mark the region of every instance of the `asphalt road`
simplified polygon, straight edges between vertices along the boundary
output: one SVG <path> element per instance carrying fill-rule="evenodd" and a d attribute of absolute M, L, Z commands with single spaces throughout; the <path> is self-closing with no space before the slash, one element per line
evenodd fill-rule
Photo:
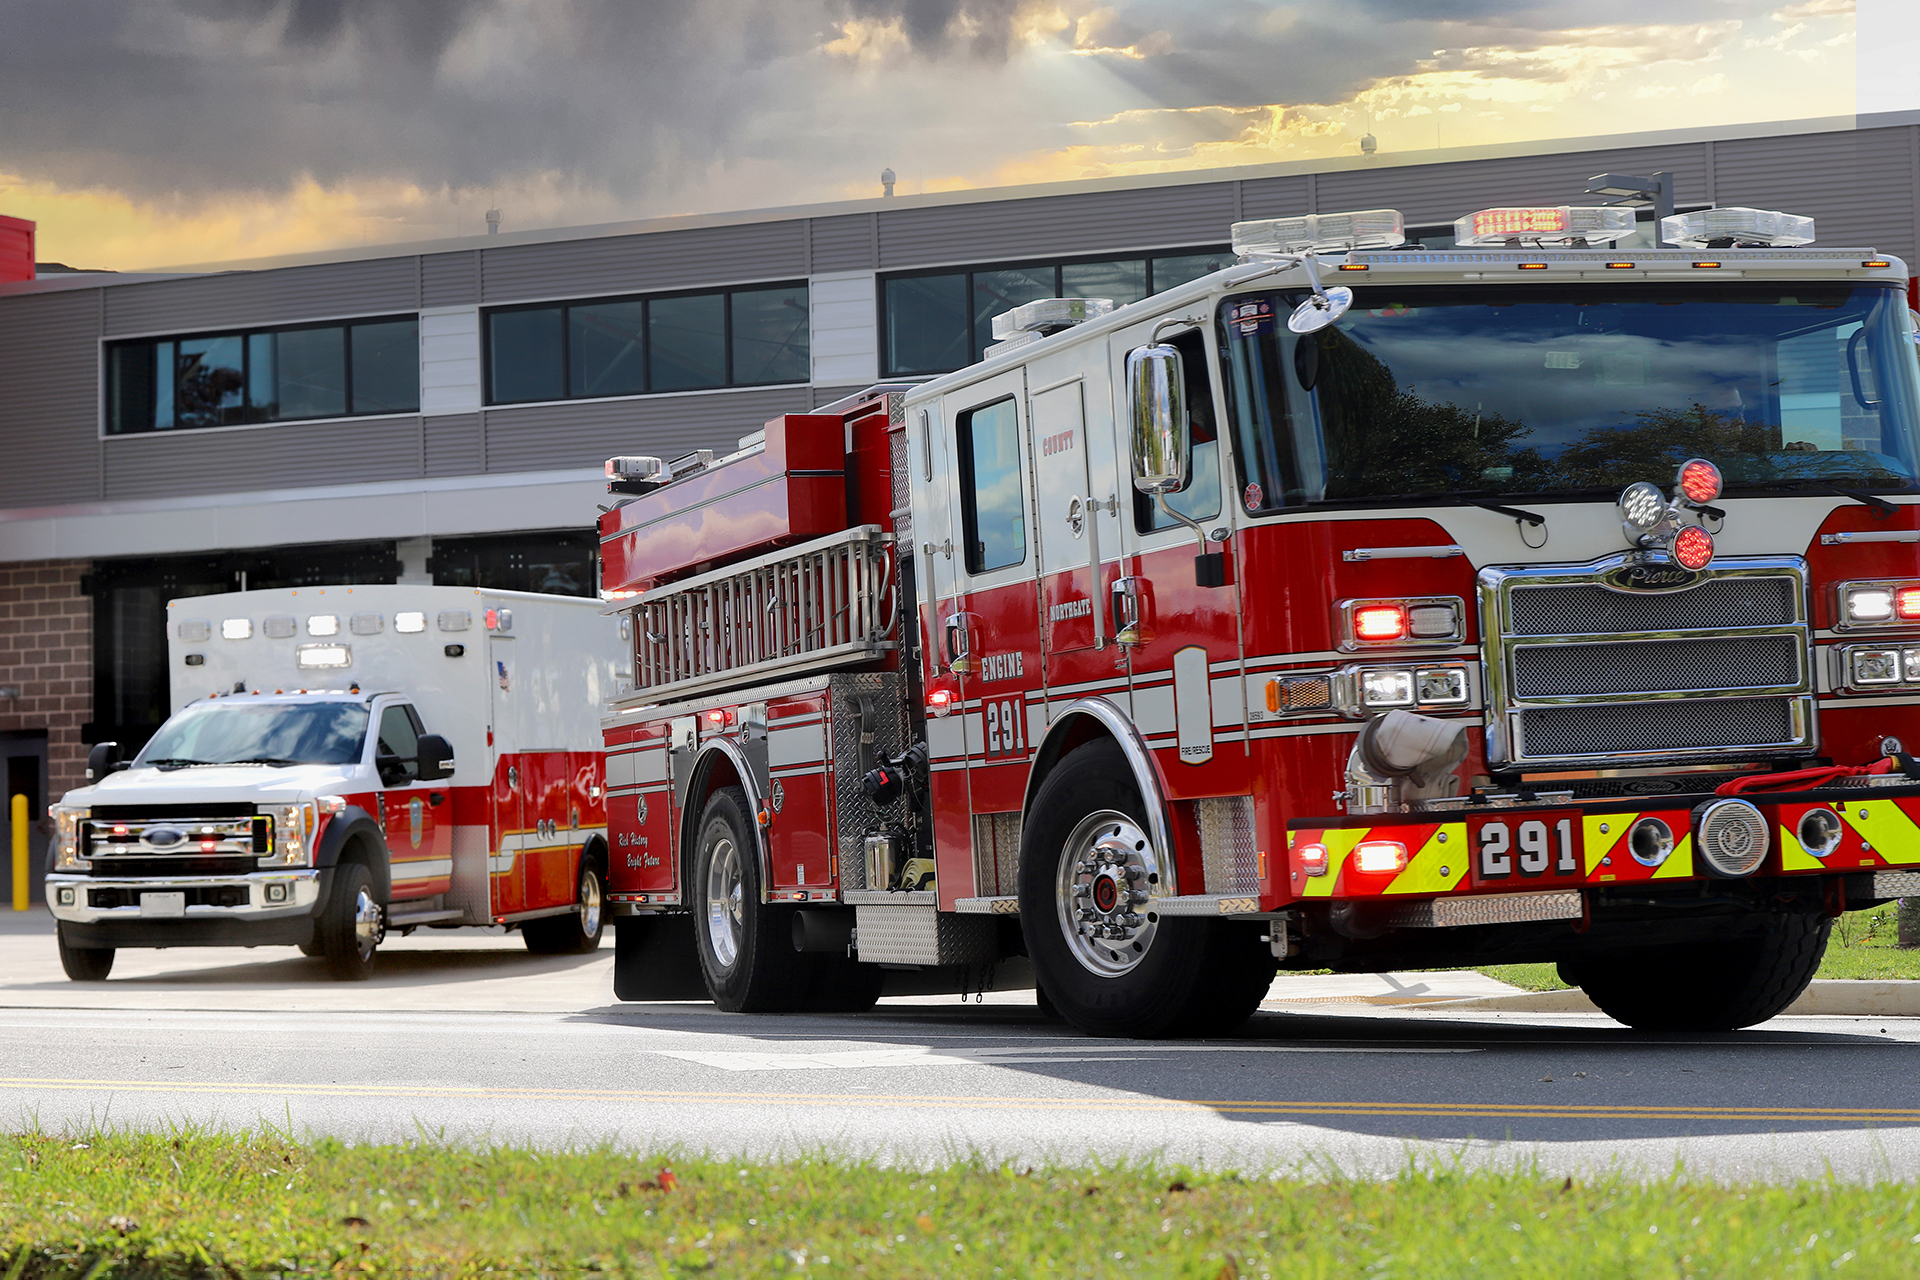
<path fill-rule="evenodd" d="M 971 1154 L 1026 1163 L 1148 1157 L 1253 1171 L 1316 1167 L 1380 1174 L 1416 1159 L 1591 1173 L 1609 1168 L 1664 1175 L 1677 1163 L 1717 1177 L 1912 1177 L 1920 1155 L 1920 1020 L 1789 1018 L 1729 1036 L 1646 1036 L 1591 1015 L 1495 1014 L 1331 1004 L 1263 1010 L 1236 1040 L 1171 1044 L 1091 1040 L 1045 1020 L 1016 992 L 963 1006 L 954 1000 L 888 1003 L 866 1016 L 724 1016 L 701 1004 L 620 1005 L 608 1002 L 610 953 L 561 960 L 528 956 L 514 939 L 467 933 L 397 941 L 373 983 L 331 984 L 292 952 L 129 952 L 107 985 L 65 984 L 44 929 L 11 920 L 0 926 L 0 1123 L 46 1126 L 269 1123 L 360 1140 L 418 1137 L 770 1155 L 825 1151 L 923 1164 Z"/>

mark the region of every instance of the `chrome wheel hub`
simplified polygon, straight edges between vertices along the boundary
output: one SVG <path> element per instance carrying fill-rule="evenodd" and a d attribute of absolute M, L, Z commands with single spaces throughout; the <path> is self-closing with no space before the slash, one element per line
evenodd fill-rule
<path fill-rule="evenodd" d="M 384 913 L 380 904 L 374 900 L 369 889 L 361 888 L 356 896 L 354 914 L 354 932 L 357 951 L 363 960 L 369 958 L 384 938 Z"/>
<path fill-rule="evenodd" d="M 591 869 L 583 874 L 577 907 L 582 934 L 590 938 L 599 932 L 601 925 L 603 896 L 598 876 Z"/>
<path fill-rule="evenodd" d="M 1167 891 L 1167 876 L 1148 835 L 1128 816 L 1111 810 L 1088 815 L 1070 834 L 1060 854 L 1056 899 L 1059 923 L 1075 957 L 1083 967 L 1102 977 L 1126 974 L 1146 956 L 1157 930 L 1158 918 L 1152 904 Z"/>
<path fill-rule="evenodd" d="M 739 959 L 744 931 L 742 870 L 739 850 L 730 831 L 715 841 L 709 862 L 705 888 L 705 909 L 709 949 L 715 961 L 723 968 L 731 968 Z"/>

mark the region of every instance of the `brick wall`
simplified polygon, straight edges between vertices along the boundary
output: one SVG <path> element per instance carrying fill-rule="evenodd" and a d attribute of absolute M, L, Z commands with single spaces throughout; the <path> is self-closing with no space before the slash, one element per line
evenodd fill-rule
<path fill-rule="evenodd" d="M 80 580 L 88 561 L 32 561 L 0 565 L 0 685 L 19 689 L 19 698 L 0 699 L 0 730 L 47 729 L 49 759 L 48 798 L 56 798 L 65 791 L 83 784 L 87 747 L 80 735 L 81 726 L 91 718 L 92 695 L 91 600 L 80 593 Z"/>

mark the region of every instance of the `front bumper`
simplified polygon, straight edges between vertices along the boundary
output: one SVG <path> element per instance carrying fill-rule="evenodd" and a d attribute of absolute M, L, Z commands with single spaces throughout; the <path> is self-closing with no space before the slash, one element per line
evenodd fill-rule
<path fill-rule="evenodd" d="M 75 926 L 132 923 L 163 928 L 187 925 L 220 925 L 239 932 L 290 921 L 307 922 L 316 912 L 323 896 L 323 871 L 314 869 L 280 869 L 233 875 L 143 877 L 96 876 L 77 873 L 50 873 L 45 880 L 45 899 L 55 919 Z M 147 896 L 181 894 L 182 903 Z"/>

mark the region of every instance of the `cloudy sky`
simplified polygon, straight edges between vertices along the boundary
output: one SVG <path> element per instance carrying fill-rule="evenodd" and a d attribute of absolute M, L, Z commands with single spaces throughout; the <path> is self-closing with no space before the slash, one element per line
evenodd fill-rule
<path fill-rule="evenodd" d="M 513 230 L 877 195 L 882 166 L 897 170 L 900 194 L 1352 154 L 1369 127 L 1384 152 L 1854 113 L 1856 0 L 800 0 L 0 0 L 0 212 L 38 220 L 42 259 L 121 269 L 480 233 L 490 204 Z M 1871 5 L 1907 12 L 1914 0 L 1859 0 Z"/>

